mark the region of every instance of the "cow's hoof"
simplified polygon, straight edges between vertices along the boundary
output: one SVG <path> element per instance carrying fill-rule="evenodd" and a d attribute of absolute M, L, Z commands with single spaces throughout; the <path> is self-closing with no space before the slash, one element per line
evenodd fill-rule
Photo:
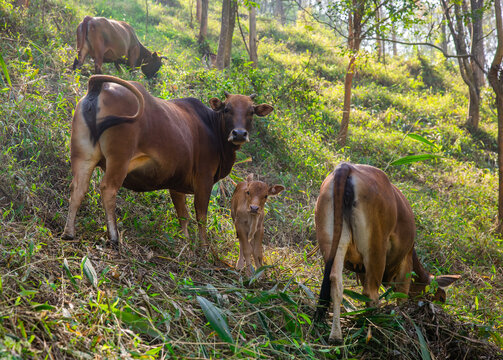
<path fill-rule="evenodd" d="M 74 235 L 70 234 L 69 234 L 65 232 L 65 233 L 62 234 L 61 239 L 64 240 L 72 240 L 74 239 Z"/>
<path fill-rule="evenodd" d="M 343 343 L 343 339 L 341 338 L 333 337 L 329 337 L 328 342 L 330 343 L 328 344 L 339 346 L 337 345 L 342 345 Z"/>

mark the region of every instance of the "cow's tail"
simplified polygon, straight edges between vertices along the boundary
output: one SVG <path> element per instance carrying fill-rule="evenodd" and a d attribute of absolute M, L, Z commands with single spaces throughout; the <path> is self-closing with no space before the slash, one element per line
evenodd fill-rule
<path fill-rule="evenodd" d="M 103 132 L 113 126 L 125 123 L 131 123 L 140 118 L 143 114 L 145 106 L 144 98 L 142 94 L 134 85 L 127 81 L 113 76 L 105 75 L 94 75 L 90 77 L 88 84 L 88 90 L 87 94 L 83 100 L 83 112 L 85 121 L 90 131 L 90 136 L 93 144 L 96 144 Z M 135 115 L 129 116 L 121 116 L 109 115 L 102 119 L 98 125 L 97 120 L 98 98 L 102 89 L 102 85 L 106 82 L 111 82 L 116 83 L 125 87 L 133 93 L 137 99 L 138 103 L 138 109 Z"/>
<path fill-rule="evenodd" d="M 323 319 L 330 304 L 331 283 L 330 278 L 331 271 L 339 243 L 342 233 L 343 222 L 345 217 L 349 222 L 349 217 L 354 200 L 354 193 L 353 184 L 348 179 L 351 173 L 352 166 L 347 163 L 343 163 L 334 170 L 333 177 L 334 184 L 333 189 L 333 201 L 334 223 L 332 244 L 329 257 L 325 264 L 324 274 L 320 292 L 319 300 L 314 319 L 319 322 Z"/>

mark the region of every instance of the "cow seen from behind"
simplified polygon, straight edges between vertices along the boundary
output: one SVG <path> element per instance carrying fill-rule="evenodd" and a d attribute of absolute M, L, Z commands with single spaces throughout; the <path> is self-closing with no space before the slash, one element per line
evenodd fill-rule
<path fill-rule="evenodd" d="M 240 245 L 240 252 L 238 261 L 236 267 L 241 270 L 246 266 L 246 273 L 249 277 L 252 273 L 252 265 L 251 258 L 253 256 L 257 269 L 263 265 L 263 252 L 262 243 L 264 232 L 264 207 L 268 197 L 276 195 L 285 189 L 283 185 L 274 185 L 270 186 L 261 181 L 253 181 L 253 174 L 249 174 L 245 181 L 238 183 L 232 197 L 231 204 L 231 215 L 235 226 L 236 232 Z"/>
<path fill-rule="evenodd" d="M 415 296 L 420 295 L 434 278 L 438 286 L 434 299 L 444 302 L 446 297 L 445 288 L 460 277 L 456 275 L 446 275 L 434 277 L 426 271 L 420 262 L 414 248 L 415 234 L 415 224 L 413 212 L 407 200 L 397 187 L 392 184 L 384 172 L 372 166 L 341 163 L 323 182 L 317 202 L 315 212 L 316 235 L 325 263 L 324 275 L 320 293 L 319 304 L 314 318 L 318 321 L 323 318 L 331 299 L 333 303 L 333 322 L 329 339 L 333 342 L 340 342 L 342 338 L 340 322 L 340 308 L 343 294 L 342 271 L 344 267 L 356 273 L 363 286 L 363 292 L 371 301 L 370 305 L 376 305 L 379 301 L 379 289 L 381 284 L 392 285 L 396 291 Z"/>
<path fill-rule="evenodd" d="M 151 52 L 142 45 L 138 39 L 133 28 L 128 23 L 100 17 L 96 17 L 86 16 L 78 26 L 77 31 L 77 43 L 78 57 L 74 60 L 73 69 L 74 70 L 83 64 L 87 55 L 94 59 L 96 74 L 102 74 L 102 63 L 113 63 L 120 72 L 120 64 L 127 64 L 131 70 L 139 67 L 148 79 L 153 77 L 157 72 L 161 66 L 163 57 Z"/>
<path fill-rule="evenodd" d="M 104 173 L 100 186 L 101 196 L 106 215 L 107 230 L 112 243 L 116 244 L 119 240 L 115 213 L 117 192 L 121 186 L 139 192 L 169 189 L 184 235 L 188 237 L 188 223 L 189 215 L 185 202 L 186 194 L 193 194 L 200 241 L 203 246 L 207 246 L 206 223 L 207 209 L 213 184 L 229 174 L 235 161 L 237 150 L 248 141 L 254 115 L 267 116 L 274 108 L 267 104 L 254 105 L 252 96 L 226 94 L 225 102 L 215 97 L 209 100 L 211 109 L 195 98 L 174 99 L 168 101 L 154 97 L 138 82 L 130 82 L 111 76 L 94 74 L 89 80 L 87 93 L 77 104 L 72 122 L 71 147 L 71 164 L 73 176 L 69 209 L 63 239 L 74 239 L 76 213 L 88 189 L 91 176 L 96 166 L 103 169 Z"/>

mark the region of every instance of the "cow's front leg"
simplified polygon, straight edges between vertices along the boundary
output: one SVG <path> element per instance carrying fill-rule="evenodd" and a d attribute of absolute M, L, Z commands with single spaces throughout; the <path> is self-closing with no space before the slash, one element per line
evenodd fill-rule
<path fill-rule="evenodd" d="M 189 237 L 188 229 L 189 215 L 186 205 L 186 195 L 182 193 L 173 190 L 169 190 L 178 218 L 184 237 L 188 239 Z"/>
<path fill-rule="evenodd" d="M 213 182 L 211 180 L 204 183 L 197 187 L 195 192 L 194 199 L 194 203 L 196 215 L 196 219 L 198 224 L 198 230 L 200 242 L 201 246 L 208 247 L 207 238 L 206 226 L 207 212 Z"/>

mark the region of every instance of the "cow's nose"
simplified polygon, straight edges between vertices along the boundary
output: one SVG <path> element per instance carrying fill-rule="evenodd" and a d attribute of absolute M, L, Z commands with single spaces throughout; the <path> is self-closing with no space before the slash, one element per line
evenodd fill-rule
<path fill-rule="evenodd" d="M 235 140 L 239 140 L 246 139 L 248 132 L 244 129 L 236 129 L 232 130 L 232 135 Z"/>
<path fill-rule="evenodd" d="M 253 205 L 251 205 L 250 208 L 250 212 L 253 213 L 257 213 L 259 209 L 259 206 Z"/>

